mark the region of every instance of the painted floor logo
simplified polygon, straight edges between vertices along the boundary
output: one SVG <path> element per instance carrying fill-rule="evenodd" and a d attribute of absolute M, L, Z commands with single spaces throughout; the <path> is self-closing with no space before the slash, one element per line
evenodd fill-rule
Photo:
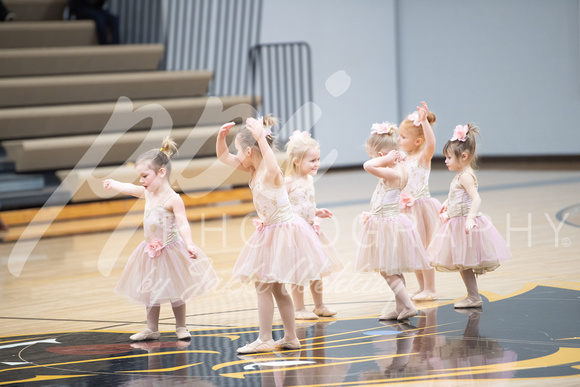
<path fill-rule="evenodd" d="M 98 331 L 32 335 L 0 338 L 0 385 L 23 385 L 40 381 L 42 386 L 59 385 L 111 385 L 128 386 L 146 383 L 153 385 L 191 385 L 197 382 L 204 386 L 361 386 L 453 380 L 520 381 L 527 380 L 548 383 L 557 380 L 563 383 L 580 384 L 580 314 L 578 285 L 566 287 L 529 286 L 508 298 L 488 294 L 482 309 L 454 310 L 452 304 L 441 305 L 421 310 L 419 315 L 405 322 L 380 322 L 375 318 L 333 319 L 297 324 L 297 331 L 303 347 L 299 350 L 280 351 L 246 356 L 236 355 L 236 348 L 255 338 L 257 327 L 240 327 L 192 332 L 192 341 L 175 341 L 174 332 L 164 333 L 159 341 L 131 343 L 127 333 Z M 274 326 L 274 334 L 282 335 L 282 326 Z"/>

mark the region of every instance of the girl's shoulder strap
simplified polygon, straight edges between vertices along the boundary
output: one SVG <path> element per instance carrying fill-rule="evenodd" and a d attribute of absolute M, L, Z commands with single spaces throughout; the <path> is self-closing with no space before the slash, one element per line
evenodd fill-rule
<path fill-rule="evenodd" d="M 459 180 L 463 174 L 467 174 L 471 176 L 473 178 L 476 188 L 478 185 L 478 181 L 476 176 L 473 170 L 465 170 L 467 171 L 463 171 L 457 174 L 457 181 L 459 181 Z"/>
<path fill-rule="evenodd" d="M 166 199 L 161 203 L 161 205 L 163 208 L 168 200 L 176 195 L 179 195 L 175 192 L 172 192 L 172 193 L 168 195 Z"/>

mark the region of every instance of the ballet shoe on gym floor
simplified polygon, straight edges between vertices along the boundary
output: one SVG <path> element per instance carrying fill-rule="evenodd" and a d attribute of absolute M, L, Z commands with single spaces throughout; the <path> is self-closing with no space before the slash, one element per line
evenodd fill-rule
<path fill-rule="evenodd" d="M 305 309 L 297 311 L 295 311 L 295 319 L 298 320 L 313 320 L 318 319 L 318 315 Z"/>
<path fill-rule="evenodd" d="M 184 340 L 191 339 L 191 335 L 189 331 L 186 327 L 177 327 L 176 330 L 176 334 L 178 339 L 180 340 Z"/>
<path fill-rule="evenodd" d="M 276 349 L 282 349 L 293 350 L 300 349 L 301 345 L 299 339 L 297 338 L 291 341 L 287 341 L 283 338 L 276 341 L 275 344 Z"/>
<path fill-rule="evenodd" d="M 258 338 L 253 343 L 248 343 L 243 347 L 237 348 L 237 353 L 242 354 L 248 354 L 264 352 L 272 352 L 275 348 L 275 342 L 271 339 L 265 342 Z"/>
<path fill-rule="evenodd" d="M 454 308 L 481 308 L 483 303 L 481 299 L 477 300 L 473 300 L 468 298 L 465 298 L 461 300 L 454 304 Z"/>
<path fill-rule="evenodd" d="M 315 308 L 313 311 L 314 314 L 321 317 L 329 317 L 333 316 L 337 314 L 337 311 L 334 310 L 326 307 L 327 306 L 323 306 L 320 308 Z"/>
<path fill-rule="evenodd" d="M 402 312 L 397 316 L 397 320 L 404 320 L 408 319 L 417 315 L 418 313 L 416 309 L 413 309 L 409 310 L 405 310 Z"/>
<path fill-rule="evenodd" d="M 390 311 L 382 314 L 379 318 L 379 320 L 397 320 L 399 313 L 396 311 Z"/>
<path fill-rule="evenodd" d="M 436 293 L 432 293 L 427 291 L 423 291 L 411 297 L 412 302 L 413 301 L 433 301 L 438 299 L 436 298 L 438 298 Z"/>
<path fill-rule="evenodd" d="M 160 332 L 158 331 L 155 332 L 148 328 L 147 328 L 141 332 L 135 334 L 129 337 L 133 341 L 158 340 L 160 336 Z"/>

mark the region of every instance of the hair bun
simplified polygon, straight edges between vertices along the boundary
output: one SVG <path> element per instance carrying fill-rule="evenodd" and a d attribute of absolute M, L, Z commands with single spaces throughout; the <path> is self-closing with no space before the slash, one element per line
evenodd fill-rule
<path fill-rule="evenodd" d="M 434 124 L 436 122 L 436 118 L 435 114 L 428 110 L 426 118 L 429 123 L 430 124 Z"/>
<path fill-rule="evenodd" d="M 165 137 L 161 146 L 160 151 L 164 153 L 170 158 L 176 153 L 177 153 L 177 146 L 175 142 L 169 137 Z"/>

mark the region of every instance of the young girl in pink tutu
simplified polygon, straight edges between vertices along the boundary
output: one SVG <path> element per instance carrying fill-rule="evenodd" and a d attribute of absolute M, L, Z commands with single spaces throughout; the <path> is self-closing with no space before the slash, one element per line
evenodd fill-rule
<path fill-rule="evenodd" d="M 331 242 L 320 228 L 320 218 L 332 217 L 332 212 L 325 208 L 316 208 L 315 198 L 314 179 L 320 165 L 320 147 L 318 142 L 312 138 L 308 132 L 295 131 L 287 144 L 286 159 L 286 170 L 285 185 L 289 195 L 289 199 L 295 215 L 307 221 L 317 234 L 329 265 L 328 270 L 332 272 L 340 271 L 343 267 L 336 250 Z M 335 315 L 336 311 L 325 306 L 323 302 L 323 280 L 315 280 L 310 282 L 310 288 L 314 304 L 314 311 L 307 311 L 304 304 L 304 286 L 298 285 L 292 287 L 292 297 L 294 302 L 296 319 L 316 319 L 320 316 L 327 317 Z"/>
<path fill-rule="evenodd" d="M 194 296 L 204 294 L 220 282 L 206 255 L 193 243 L 183 200 L 171 187 L 169 180 L 171 169 L 171 156 L 176 152 L 176 144 L 166 137 L 161 148 L 148 151 L 138 157 L 135 166 L 141 185 L 119 182 L 110 178 L 103 181 L 104 188 L 145 199 L 144 231 L 145 239 L 131 255 L 114 291 L 147 306 L 147 329 L 130 336 L 131 340 L 137 341 L 158 339 L 160 335 L 158 327 L 161 303 L 170 303 L 176 320 L 176 332 L 178 339 L 189 339 L 191 336 L 186 326 L 186 302 Z"/>
<path fill-rule="evenodd" d="M 438 214 L 442 204 L 430 195 L 428 182 L 431 168 L 431 160 L 434 154 L 436 142 L 431 124 L 435 122 L 436 118 L 434 114 L 428 111 L 426 103 L 421 101 L 421 106 L 417 107 L 418 113 L 409 115 L 399 126 L 398 142 L 402 150 L 408 154 L 404 163 L 408 177 L 407 185 L 403 189 L 401 193 L 400 205 L 401 213 L 408 215 L 416 226 L 425 250 L 429 245 L 439 223 Z M 418 291 L 410 297 L 414 301 L 431 301 L 437 299 L 434 269 L 432 267 L 415 272 L 419 286 Z"/>
<path fill-rule="evenodd" d="M 472 124 L 456 126 L 453 137 L 444 145 L 445 163 L 450 171 L 458 171 L 451 184 L 448 198 L 442 205 L 440 217 L 443 223 L 435 235 L 428 249 L 428 253 L 431 258 L 433 267 L 440 271 L 459 271 L 467 289 L 467 297 L 455 303 L 454 308 L 469 308 L 482 306 L 482 300 L 479 294 L 476 276 L 496 269 L 501 262 L 511 257 L 511 253 L 497 230 L 488 219 L 479 213 L 481 200 L 477 190 L 478 185 L 474 170 L 476 159 L 476 149 L 475 134 L 479 134 L 477 127 Z"/>
<path fill-rule="evenodd" d="M 272 148 L 273 140 L 271 129 L 275 122 L 270 116 L 261 119 L 248 118 L 235 139 L 236 155 L 229 153 L 226 141 L 226 136 L 234 123 L 227 123 L 221 127 L 216 144 L 216 152 L 219 159 L 227 165 L 250 173 L 250 185 L 253 195 L 253 201 L 260 220 L 256 231 L 248 240 L 240 253 L 233 270 L 233 276 L 245 282 L 253 281 L 258 296 L 259 336 L 255 341 L 240 348 L 236 351 L 243 354 L 272 351 L 276 348 L 293 349 L 300 349 L 300 343 L 296 335 L 294 309 L 292 299 L 286 290 L 284 284 L 307 285 L 313 280 L 318 280 L 328 272 L 326 261 L 318 238 L 310 225 L 303 219 L 294 215 L 284 183 L 284 179 Z M 284 327 L 284 337 L 275 343 L 272 338 L 272 328 L 274 308 L 273 296 L 275 298 Z"/>
<path fill-rule="evenodd" d="M 396 307 L 394 311 L 387 312 L 380 316 L 379 320 L 404 320 L 416 315 L 417 311 L 407 292 L 403 272 L 412 272 L 429 268 L 427 256 L 421 240 L 409 217 L 400 214 L 399 205 L 400 194 L 407 181 L 406 169 L 401 163 L 401 155 L 398 150 L 396 127 L 390 123 L 373 124 L 370 137 L 366 140 L 366 149 L 371 159 L 363 164 L 365 170 L 379 179 L 371 200 L 371 212 L 362 214 L 363 225 L 359 235 L 359 245 L 355 264 L 357 271 L 368 272 L 380 272 L 395 295 Z"/>

